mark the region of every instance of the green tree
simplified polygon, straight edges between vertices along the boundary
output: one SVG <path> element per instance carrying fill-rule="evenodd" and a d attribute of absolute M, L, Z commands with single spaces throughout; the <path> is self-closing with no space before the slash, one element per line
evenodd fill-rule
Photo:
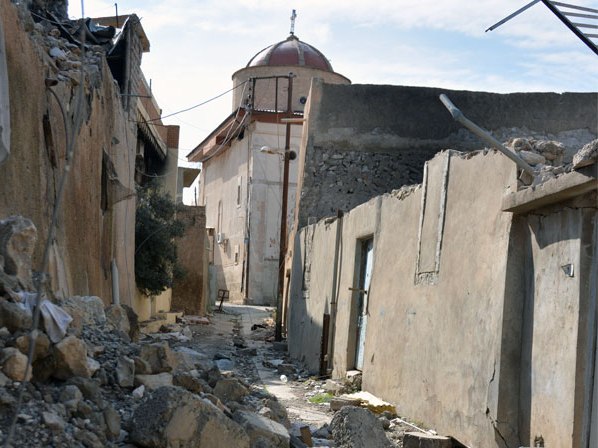
<path fill-rule="evenodd" d="M 177 256 L 174 238 L 182 236 L 184 231 L 184 226 L 182 222 L 176 219 L 176 205 L 169 195 L 162 190 L 156 182 L 148 182 L 147 184 L 137 187 L 137 202 L 135 236 L 135 270 L 136 284 L 140 291 L 147 295 L 157 295 L 172 286 L 174 278 L 179 278 L 184 274 L 182 269 L 177 262 Z"/>

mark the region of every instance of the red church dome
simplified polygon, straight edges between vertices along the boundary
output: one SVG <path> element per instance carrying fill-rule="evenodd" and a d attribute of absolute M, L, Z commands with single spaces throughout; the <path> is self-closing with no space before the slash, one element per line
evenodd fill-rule
<path fill-rule="evenodd" d="M 266 66 L 298 66 L 314 68 L 326 71 L 333 72 L 332 66 L 325 56 L 316 48 L 306 43 L 301 41 L 292 33 L 287 39 L 272 45 L 260 51 L 248 62 L 247 67 Z"/>

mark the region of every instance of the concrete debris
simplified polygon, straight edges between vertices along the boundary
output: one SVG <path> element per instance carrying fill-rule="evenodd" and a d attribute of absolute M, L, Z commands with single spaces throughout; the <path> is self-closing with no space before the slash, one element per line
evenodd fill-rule
<path fill-rule="evenodd" d="M 9 378 L 15 381 L 30 381 L 32 374 L 30 368 L 26 377 L 27 356 L 23 355 L 17 348 L 4 348 L 1 353 L 0 362 L 4 374 Z"/>
<path fill-rule="evenodd" d="M 107 321 L 108 325 L 112 327 L 115 331 L 124 333 L 128 335 L 130 334 L 131 328 L 127 311 L 125 308 L 120 305 L 112 305 L 105 310 L 105 314 Z"/>
<path fill-rule="evenodd" d="M 131 394 L 135 399 L 141 399 L 144 395 L 145 391 L 145 387 L 144 385 L 140 385 L 140 386 L 133 390 Z"/>
<path fill-rule="evenodd" d="M 243 411 L 238 411 L 233 414 L 233 419 L 243 427 L 249 435 L 251 446 L 257 446 L 265 448 L 285 448 L 289 446 L 290 440 L 290 436 L 287 430 L 284 426 L 269 419 L 261 415 L 255 413 Z"/>
<path fill-rule="evenodd" d="M 183 321 L 187 324 L 190 325 L 209 325 L 210 321 L 208 317 L 194 316 L 185 316 Z"/>
<path fill-rule="evenodd" d="M 87 356 L 87 347 L 84 341 L 73 336 L 68 336 L 54 346 L 53 352 L 56 365 L 53 375 L 55 378 L 65 380 L 73 376 L 79 376 L 89 378 L 92 376 Z"/>
<path fill-rule="evenodd" d="M 8 218 L 0 221 L 0 258 L 2 261 L 0 265 L 2 275 L 0 275 L 0 292 L 6 289 L 6 286 L 14 290 L 17 285 L 20 289 L 31 290 L 33 286 L 32 280 L 31 261 L 37 238 L 37 230 L 32 221 L 21 216 L 12 216 Z"/>
<path fill-rule="evenodd" d="M 389 412 L 392 414 L 396 415 L 396 407 L 393 405 L 382 400 L 368 392 L 364 391 L 360 391 L 355 393 L 342 395 L 338 398 L 359 402 L 359 406 L 366 408 L 375 413 L 380 414 L 384 412 Z"/>
<path fill-rule="evenodd" d="M 137 386 L 143 385 L 148 390 L 154 390 L 164 386 L 173 386 L 173 376 L 169 373 L 164 372 L 162 373 L 146 375 L 135 375 L 134 381 L 134 385 Z"/>
<path fill-rule="evenodd" d="M 359 406 L 363 402 L 358 399 L 350 399 L 343 397 L 335 397 L 330 400 L 329 404 L 331 411 L 337 411 L 341 409 L 346 406 Z"/>
<path fill-rule="evenodd" d="M 0 326 L 7 328 L 10 333 L 14 333 L 20 331 L 30 331 L 32 324 L 32 318 L 31 314 L 17 304 L 6 300 L 0 297 Z"/>
<path fill-rule="evenodd" d="M 582 147 L 573 157 L 573 168 L 578 169 L 597 163 L 598 159 L 598 139 L 590 142 Z"/>
<path fill-rule="evenodd" d="M 560 142 L 549 140 L 539 140 L 531 138 L 512 138 L 505 145 L 514 151 L 525 161 L 532 166 L 539 165 L 560 166 L 564 164 L 565 146 Z"/>
<path fill-rule="evenodd" d="M 150 367 L 150 371 L 152 374 L 156 374 L 164 372 L 169 372 L 173 371 L 176 364 L 176 360 L 167 342 L 162 342 L 160 343 L 156 343 L 149 345 L 144 345 L 141 349 L 140 358 L 147 362 Z"/>
<path fill-rule="evenodd" d="M 238 379 L 234 378 L 224 378 L 217 382 L 212 393 L 216 396 L 226 404 L 230 401 L 240 401 L 244 397 L 249 394 L 248 390 Z"/>
<path fill-rule="evenodd" d="M 453 442 L 451 438 L 443 436 L 431 435 L 426 433 L 416 432 L 406 432 L 403 441 L 403 448 L 453 448 Z"/>
<path fill-rule="evenodd" d="M 393 446 L 386 436 L 382 425 L 373 413 L 366 409 L 352 406 L 347 406 L 338 411 L 333 418 L 330 424 L 330 429 L 337 447 L 342 448 L 389 448 Z"/>
<path fill-rule="evenodd" d="M 71 315 L 76 314 L 81 317 L 81 325 L 100 326 L 106 323 L 106 316 L 103 302 L 99 297 L 93 296 L 76 296 L 66 299 L 61 306 Z"/>
<path fill-rule="evenodd" d="M 133 443 L 143 447 L 182 447 L 201 446 L 250 448 L 249 435 L 236 423 L 227 417 L 208 401 L 204 400 L 185 390 L 177 387 L 162 387 L 155 391 L 137 407 L 132 418 L 130 438 Z"/>
<path fill-rule="evenodd" d="M 212 389 L 207 382 L 199 376 L 199 372 L 197 370 L 193 370 L 189 372 L 179 372 L 174 375 L 173 380 L 174 385 L 182 387 L 187 390 L 194 393 L 199 394 L 203 392 L 210 393 L 212 392 Z"/>
<path fill-rule="evenodd" d="M 135 368 L 135 362 L 129 357 L 124 356 L 119 358 L 117 362 L 115 371 L 117 383 L 118 383 L 120 387 L 127 388 L 134 386 Z"/>

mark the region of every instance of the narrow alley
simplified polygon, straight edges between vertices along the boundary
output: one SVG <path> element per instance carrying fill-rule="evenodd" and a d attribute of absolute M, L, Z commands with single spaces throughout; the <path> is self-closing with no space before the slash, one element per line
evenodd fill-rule
<path fill-rule="evenodd" d="M 598 448 L 598 95 L 595 84 L 598 33 L 597 0 L 567 3 L 539 0 L 521 6 L 519 0 L 430 2 L 413 0 L 301 2 L 301 11 L 282 1 L 207 0 L 167 2 L 82 0 L 79 6 L 63 0 L 0 0 L 0 447 L 13 448 Z"/>

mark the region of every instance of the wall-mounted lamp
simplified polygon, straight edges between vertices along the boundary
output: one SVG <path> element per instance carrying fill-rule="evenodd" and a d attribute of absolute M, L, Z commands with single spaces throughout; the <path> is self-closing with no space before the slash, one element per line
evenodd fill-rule
<path fill-rule="evenodd" d="M 259 150 L 259 152 L 267 154 L 274 154 L 284 156 L 286 151 L 284 149 L 276 148 L 272 148 L 268 146 L 262 146 Z M 288 154 L 289 160 L 295 160 L 297 156 L 296 152 L 292 150 L 288 150 Z"/>

